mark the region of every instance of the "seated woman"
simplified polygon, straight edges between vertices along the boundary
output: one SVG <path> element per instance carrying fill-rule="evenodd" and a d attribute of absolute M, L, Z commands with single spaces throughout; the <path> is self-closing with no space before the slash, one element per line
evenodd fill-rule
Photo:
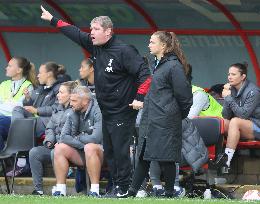
<path fill-rule="evenodd" d="M 225 120 L 225 130 L 227 134 L 227 141 L 225 151 L 225 153 L 221 154 L 216 161 L 217 168 L 223 166 L 222 173 L 229 173 L 230 167 L 230 163 L 232 159 L 238 143 L 240 139 L 253 140 L 260 140 L 260 90 L 254 83 L 250 82 L 247 78 L 247 65 L 239 63 L 237 63 L 230 66 L 228 74 L 228 83 L 224 87 L 223 93 L 224 101 L 222 114 Z"/>
<path fill-rule="evenodd" d="M 187 117 L 190 119 L 191 119 L 197 116 L 211 116 L 222 117 L 222 105 L 218 103 L 218 101 L 212 96 L 202 88 L 194 85 L 192 85 L 193 103 L 190 109 L 189 113 Z M 192 67 L 189 63 L 188 65 L 189 69 L 187 75 L 187 77 L 191 83 L 193 77 L 192 76 Z"/>
<path fill-rule="evenodd" d="M 57 80 L 57 77 L 59 73 L 59 65 L 53 62 L 48 62 L 41 65 L 39 69 L 38 78 L 40 84 L 37 89 L 35 89 L 30 95 L 28 89 L 24 89 L 24 94 L 25 98 L 23 101 L 23 107 L 18 106 L 13 109 L 11 120 L 13 121 L 16 119 L 35 117 L 36 123 L 36 127 L 35 131 L 36 133 L 36 137 L 39 138 L 43 135 L 48 122 L 52 114 L 52 111 L 56 109 L 58 104 L 56 102 L 58 92 L 60 84 Z M 17 176 L 29 172 L 29 168 L 25 161 L 20 157 L 18 160 L 18 166 L 15 171 L 15 176 Z M 11 176 L 13 171 L 7 172 L 7 176 Z"/>
<path fill-rule="evenodd" d="M 10 125 L 11 121 L 11 117 L 14 106 L 22 106 L 22 102 L 25 98 L 22 90 L 27 89 L 30 93 L 37 84 L 38 84 L 35 71 L 35 68 L 33 64 L 25 58 L 21 57 L 13 57 L 8 63 L 6 70 L 6 76 L 10 78 L 10 79 L 3 81 L 0 85 L 0 150 L 4 149 L 4 143 L 7 138 Z"/>
<path fill-rule="evenodd" d="M 70 95 L 73 88 L 75 87 L 76 83 L 70 81 L 62 83 L 59 89 L 59 92 L 57 96 L 59 103 L 57 110 L 54 110 L 52 115 L 47 125 L 45 132 L 46 137 L 43 142 L 44 146 L 38 146 L 31 149 L 29 153 L 29 159 L 32 175 L 34 187 L 33 195 L 43 195 L 43 186 L 42 182 L 43 172 L 43 163 L 51 163 L 51 152 L 56 142 L 60 136 L 61 130 L 66 120 L 67 114 L 71 111 L 69 103 L 70 103 Z"/>
<path fill-rule="evenodd" d="M 63 65 L 59 65 L 59 73 L 57 77 L 57 80 L 61 83 L 65 82 L 70 81 L 72 80 L 70 75 L 66 73 L 68 72 L 67 71 L 66 69 Z"/>
<path fill-rule="evenodd" d="M 79 70 L 80 80 L 80 81 L 83 86 L 87 86 L 91 91 L 93 93 L 95 93 L 94 77 L 94 73 L 93 60 L 91 58 L 87 58 L 87 59 L 82 60 L 81 65 Z"/>
<path fill-rule="evenodd" d="M 203 89 L 197 86 L 193 85 L 192 84 L 193 102 L 193 103 L 189 112 L 188 118 L 192 119 L 193 118 L 197 116 L 211 116 L 222 117 L 222 107 L 218 102 L 217 100 L 216 100 L 209 94 Z"/>
<path fill-rule="evenodd" d="M 26 88 L 24 91 L 25 98 L 23 102 L 24 107 L 15 107 L 12 113 L 12 120 L 20 118 L 36 117 L 36 137 L 40 137 L 44 132 L 47 124 L 52 114 L 52 111 L 57 108 L 56 97 L 58 93 L 60 84 L 57 78 L 59 74 L 59 67 L 61 66 L 53 62 L 48 62 L 41 65 L 39 69 L 38 78 L 40 85 L 37 89 L 30 94 Z"/>
<path fill-rule="evenodd" d="M 211 86 L 207 92 L 214 98 L 222 105 L 223 105 L 223 101 L 222 98 L 223 100 L 222 93 L 224 88 L 224 84 L 216 84 L 212 86 Z"/>

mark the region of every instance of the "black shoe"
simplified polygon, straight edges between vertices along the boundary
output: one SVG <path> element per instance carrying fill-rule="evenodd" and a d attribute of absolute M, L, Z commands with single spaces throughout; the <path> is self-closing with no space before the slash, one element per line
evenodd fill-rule
<path fill-rule="evenodd" d="M 131 198 L 136 197 L 137 193 L 137 191 L 136 191 L 132 188 L 131 187 L 128 189 L 128 193 L 125 197 L 125 198 L 129 197 L 133 197 Z"/>
<path fill-rule="evenodd" d="M 113 188 L 111 192 L 109 192 L 102 197 L 107 198 L 125 198 L 131 196 L 129 195 L 127 190 L 124 190 L 118 186 L 117 186 Z"/>
<path fill-rule="evenodd" d="M 113 186 L 111 190 L 110 188 L 110 191 L 106 192 L 105 196 L 104 194 L 103 197 L 106 198 L 111 198 L 115 195 L 116 191 L 115 193 L 116 189 L 116 187 Z"/>
<path fill-rule="evenodd" d="M 31 194 L 31 195 L 35 195 L 42 196 L 44 194 L 36 190 L 34 190 Z"/>
<path fill-rule="evenodd" d="M 223 153 L 219 154 L 217 158 L 213 164 L 216 169 L 218 169 L 222 167 L 226 166 L 226 163 L 228 159 L 228 155 L 226 153 Z"/>

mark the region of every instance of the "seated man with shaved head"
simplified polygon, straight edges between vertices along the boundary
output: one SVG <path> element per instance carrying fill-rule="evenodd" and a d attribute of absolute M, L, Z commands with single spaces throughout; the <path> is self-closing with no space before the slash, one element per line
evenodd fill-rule
<path fill-rule="evenodd" d="M 67 118 L 62 130 L 59 143 L 55 145 L 54 154 L 54 167 L 57 183 L 53 195 L 56 196 L 66 196 L 66 178 L 68 171 L 70 165 L 80 166 L 81 167 L 86 166 L 91 182 L 91 188 L 88 196 L 99 197 L 99 184 L 100 174 L 103 158 L 102 135 L 102 118 L 99 106 L 88 88 L 84 86 L 78 86 L 72 91 L 70 104 L 71 104 L 73 110 Z"/>

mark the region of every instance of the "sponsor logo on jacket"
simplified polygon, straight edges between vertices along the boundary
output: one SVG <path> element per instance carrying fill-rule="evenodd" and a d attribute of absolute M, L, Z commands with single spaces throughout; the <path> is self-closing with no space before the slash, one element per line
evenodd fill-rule
<path fill-rule="evenodd" d="M 109 59 L 109 61 L 108 65 L 105 70 L 107 72 L 113 72 L 113 70 L 112 63 L 114 59 Z"/>

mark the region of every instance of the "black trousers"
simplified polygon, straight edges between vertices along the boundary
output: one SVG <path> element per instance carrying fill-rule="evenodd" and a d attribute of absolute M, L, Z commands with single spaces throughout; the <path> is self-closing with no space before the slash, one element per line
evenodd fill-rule
<path fill-rule="evenodd" d="M 105 157 L 109 167 L 113 182 L 113 186 L 119 186 L 124 189 L 128 189 L 131 182 L 132 167 L 130 157 L 130 142 L 135 130 L 135 123 L 136 117 L 132 117 L 132 118 L 125 120 L 120 119 L 116 120 L 112 120 L 110 121 L 103 119 L 102 123 L 103 139 L 103 144 Z"/>
<path fill-rule="evenodd" d="M 137 166 L 134 172 L 133 180 L 130 187 L 130 191 L 131 191 L 136 194 L 137 192 L 140 188 L 145 178 L 147 177 L 150 166 L 150 162 L 152 161 L 143 160 L 143 155 L 145 150 L 146 142 L 144 142 L 144 145 L 143 145 L 141 154 L 138 160 Z M 173 194 L 174 190 L 174 187 L 176 172 L 175 162 L 174 161 L 170 162 L 162 161 L 158 161 L 159 164 L 164 176 L 165 180 L 165 188 L 166 194 L 170 195 Z"/>

